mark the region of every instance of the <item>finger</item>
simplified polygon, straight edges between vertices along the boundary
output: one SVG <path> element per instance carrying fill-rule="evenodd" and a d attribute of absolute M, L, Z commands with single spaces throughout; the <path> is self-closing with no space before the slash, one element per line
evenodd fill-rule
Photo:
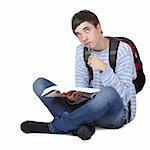
<path fill-rule="evenodd" d="M 92 64 L 91 62 L 90 62 L 87 63 L 91 68 Z"/>
<path fill-rule="evenodd" d="M 87 63 L 90 67 L 92 63 L 90 62 Z"/>
<path fill-rule="evenodd" d="M 74 92 L 71 96 L 75 97 L 76 98 L 81 94 L 78 92 Z"/>
<path fill-rule="evenodd" d="M 88 61 L 91 61 L 93 57 L 94 56 L 89 56 L 88 59 Z"/>
<path fill-rule="evenodd" d="M 71 99 L 76 100 L 80 98 L 81 97 L 79 93 L 78 92 L 74 92 L 71 96 Z"/>
<path fill-rule="evenodd" d="M 91 59 L 95 56 L 91 55 L 87 58 Z"/>

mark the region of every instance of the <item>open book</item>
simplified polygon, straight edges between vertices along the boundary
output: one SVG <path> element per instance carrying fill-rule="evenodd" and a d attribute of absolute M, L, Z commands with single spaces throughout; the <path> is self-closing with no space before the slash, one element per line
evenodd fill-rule
<path fill-rule="evenodd" d="M 86 93 L 90 95 L 94 93 L 96 93 L 100 91 L 100 89 L 94 88 L 86 88 L 70 86 L 67 87 L 63 86 L 52 86 L 48 88 L 47 88 L 43 91 L 42 96 L 49 97 L 61 97 L 63 95 L 71 94 L 73 92 L 81 92 Z"/>

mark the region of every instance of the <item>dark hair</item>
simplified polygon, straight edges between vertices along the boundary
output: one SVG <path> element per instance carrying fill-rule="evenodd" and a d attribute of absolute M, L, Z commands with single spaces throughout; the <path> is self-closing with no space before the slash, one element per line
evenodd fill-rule
<path fill-rule="evenodd" d="M 77 26 L 86 21 L 92 24 L 96 27 L 99 23 L 98 17 L 92 12 L 88 10 L 82 10 L 80 11 L 73 16 L 72 19 L 72 29 L 75 34 L 74 30 L 75 30 Z"/>

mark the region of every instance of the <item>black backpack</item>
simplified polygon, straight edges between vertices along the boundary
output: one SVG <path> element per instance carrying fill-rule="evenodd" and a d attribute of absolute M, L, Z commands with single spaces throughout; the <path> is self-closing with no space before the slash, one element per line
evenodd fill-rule
<path fill-rule="evenodd" d="M 133 54 L 134 62 L 137 74 L 137 77 L 134 81 L 133 79 L 134 86 L 135 84 L 136 93 L 140 92 L 142 89 L 145 83 L 145 75 L 143 71 L 143 65 L 140 58 L 138 51 L 135 45 L 131 40 L 124 37 L 105 37 L 110 39 L 109 52 L 109 61 L 110 65 L 114 72 L 115 72 L 116 62 L 117 56 L 117 52 L 120 41 L 127 43 L 131 48 Z M 90 55 L 87 47 L 84 47 L 84 60 L 86 64 L 87 69 L 88 67 L 89 77 L 89 85 L 91 81 L 92 79 L 93 81 L 93 71 L 91 67 L 87 64 L 89 55 Z"/>

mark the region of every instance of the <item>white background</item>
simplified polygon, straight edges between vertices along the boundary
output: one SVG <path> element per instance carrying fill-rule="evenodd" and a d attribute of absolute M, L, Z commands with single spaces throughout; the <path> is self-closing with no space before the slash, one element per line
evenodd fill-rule
<path fill-rule="evenodd" d="M 149 88 L 149 76 L 150 72 L 149 68 L 150 46 L 149 40 L 150 36 L 150 14 L 148 1 L 144 0 L 60 0 L 52 1 L 48 0 L 0 0 L 0 36 L 1 76 L 0 80 L 1 86 L 1 107 L 0 111 L 1 121 L 0 136 L 2 137 L 1 146 L 4 149 L 28 150 L 33 148 L 38 150 L 43 149 L 47 150 L 50 149 L 85 149 L 90 150 L 94 148 L 107 150 L 112 149 L 118 150 L 133 149 L 142 149 L 146 150 L 150 148 L 149 138 L 150 140 L 150 104 L 148 86 Z M 117 36 L 124 36 L 129 38 L 134 41 L 137 46 L 144 65 L 144 70 L 146 75 L 147 81 L 143 90 L 137 97 L 137 112 L 136 119 L 121 129 L 117 130 L 110 130 L 98 129 L 90 141 L 83 141 L 76 137 L 65 135 L 33 134 L 27 135 L 20 131 L 20 123 L 26 120 L 47 121 L 51 121 L 53 118 L 47 109 L 35 95 L 32 90 L 32 83 L 39 77 L 45 77 L 57 84 L 61 84 L 65 83 L 70 84 L 74 84 L 74 64 L 75 48 L 79 43 L 75 36 L 73 34 L 71 28 L 71 16 L 82 9 L 88 9 L 96 13 L 100 20 L 104 34 L 104 35 Z"/>

